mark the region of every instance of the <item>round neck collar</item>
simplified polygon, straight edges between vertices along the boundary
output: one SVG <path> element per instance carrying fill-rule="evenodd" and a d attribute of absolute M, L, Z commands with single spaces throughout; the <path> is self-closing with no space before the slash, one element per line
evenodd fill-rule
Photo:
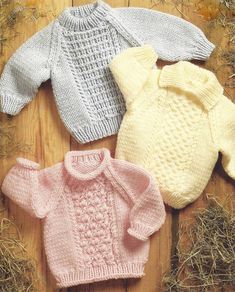
<path fill-rule="evenodd" d="M 96 150 L 80 151 L 71 151 L 66 153 L 64 161 L 64 165 L 69 174 L 75 178 L 82 180 L 89 180 L 94 178 L 101 174 L 110 162 L 110 153 L 108 149 L 103 148 L 101 149 Z M 89 166 L 89 162 L 93 167 L 92 162 L 98 162 L 95 166 L 91 171 L 83 172 L 81 171 L 82 167 L 87 166 Z M 74 166 L 75 164 L 76 168 Z"/>
<path fill-rule="evenodd" d="M 76 7 L 70 7 L 65 9 L 58 18 L 61 25 L 69 29 L 70 30 L 77 30 L 82 31 L 91 29 L 95 27 L 105 20 L 105 19 L 109 12 L 111 8 L 111 7 L 102 1 L 101 2 L 100 0 L 93 3 Z"/>

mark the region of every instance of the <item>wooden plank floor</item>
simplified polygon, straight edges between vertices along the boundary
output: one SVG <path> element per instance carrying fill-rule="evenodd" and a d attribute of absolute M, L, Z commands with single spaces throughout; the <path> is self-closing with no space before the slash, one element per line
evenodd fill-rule
<path fill-rule="evenodd" d="M 68 133 L 61 122 L 56 109 L 50 82 L 43 84 L 36 98 L 17 116 L 12 119 L 10 123 L 16 126 L 16 137 L 23 143 L 32 145 L 28 154 L 18 153 L 12 157 L 0 160 L 0 183 L 15 161 L 16 156 L 23 156 L 38 162 L 44 167 L 50 166 L 62 160 L 65 153 L 70 150 L 81 150 L 108 147 L 113 155 L 115 148 L 116 136 L 109 137 L 99 141 L 80 146 Z M 225 175 L 219 160 L 216 166 L 214 173 L 206 189 L 202 195 L 195 203 L 180 211 L 173 210 L 167 206 L 167 217 L 164 225 L 159 232 L 152 236 L 149 258 L 145 271 L 147 275 L 140 280 L 115 280 L 70 288 L 61 290 L 72 292 L 78 291 L 103 292 L 107 291 L 114 292 L 143 292 L 164 291 L 162 284 L 162 278 L 165 272 L 169 270 L 171 265 L 170 258 L 177 242 L 177 231 L 180 223 L 190 217 L 197 208 L 206 205 L 205 193 L 209 192 L 215 194 L 221 199 L 227 194 L 234 193 L 235 183 Z M 225 28 L 214 20 L 231 13 L 225 6 L 219 5 L 219 1 L 212 0 L 204 1 L 196 0 L 192 1 L 148 0 L 108 0 L 109 4 L 116 7 L 123 6 L 139 6 L 154 9 L 172 14 L 186 19 L 199 26 L 207 35 L 210 40 L 217 45 L 217 49 L 206 63 L 201 65 L 214 71 L 222 84 L 226 84 L 230 73 L 229 66 L 220 66 L 225 62 L 221 58 L 221 52 L 231 50 Z M 48 269 L 43 248 L 41 224 L 39 220 L 33 219 L 14 204 L 5 199 L 6 211 L 0 215 L 14 218 L 21 231 L 31 256 L 37 260 L 39 273 L 43 282 L 39 288 L 39 292 L 46 292 L 56 291 L 54 280 Z M 17 48 L 34 33 L 43 27 L 53 19 L 53 14 L 49 12 L 47 16 L 40 19 L 35 23 L 26 23 L 19 26 L 20 35 L 4 49 L 4 56 L 0 61 L 6 61 Z M 31 0 L 21 2 L 58 13 L 68 6 L 75 6 L 93 2 L 84 0 Z M 231 88 L 226 88 L 226 95 L 231 98 L 235 95 Z"/>

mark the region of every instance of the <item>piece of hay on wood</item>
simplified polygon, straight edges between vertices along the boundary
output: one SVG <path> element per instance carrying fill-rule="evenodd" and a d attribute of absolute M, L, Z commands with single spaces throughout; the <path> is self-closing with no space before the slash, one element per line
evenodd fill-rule
<path fill-rule="evenodd" d="M 36 287 L 38 280 L 36 272 L 34 260 L 30 259 L 25 248 L 18 230 L 14 223 L 10 220 L 6 218 L 3 218 L 0 223 L 0 291 L 15 292 L 40 292 Z"/>
<path fill-rule="evenodd" d="M 21 141 L 19 141 L 16 137 L 16 126 L 5 123 L 0 123 L 0 159 L 9 157 L 13 156 L 19 152 L 25 152 L 23 153 L 29 152 L 31 148 L 30 145 L 25 144 Z"/>

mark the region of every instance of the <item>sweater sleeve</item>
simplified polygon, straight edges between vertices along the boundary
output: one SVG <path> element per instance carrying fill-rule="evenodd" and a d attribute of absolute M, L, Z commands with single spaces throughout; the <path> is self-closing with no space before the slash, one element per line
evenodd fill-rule
<path fill-rule="evenodd" d="M 31 216 L 39 218 L 44 218 L 47 214 L 55 205 L 58 199 L 58 193 L 56 193 L 56 183 L 57 177 L 53 176 L 53 172 L 52 168 L 48 168 L 43 170 L 39 170 L 39 164 L 22 158 L 18 158 L 15 166 L 10 169 L 3 182 L 2 187 L 2 192 L 18 205 L 31 215 Z"/>
<path fill-rule="evenodd" d="M 128 31 L 132 32 L 141 42 L 151 44 L 158 54 L 160 59 L 169 61 L 188 60 L 195 59 L 200 60 L 204 60 L 208 58 L 214 49 L 214 45 L 210 42 L 199 28 L 192 24 L 178 17 L 148 9 L 142 8 L 134 8 L 116 8 L 115 11 L 122 25 L 126 27 Z"/>
<path fill-rule="evenodd" d="M 129 48 L 124 51 L 113 59 L 110 64 L 110 68 L 113 75 L 118 85 L 124 96 L 127 106 L 131 103 L 141 90 L 144 86 L 148 79 L 153 67 L 157 60 L 157 56 L 152 46 L 146 45 L 141 47 Z"/>
<path fill-rule="evenodd" d="M 218 146 L 219 150 L 222 154 L 222 163 L 224 168 L 227 173 L 231 178 L 235 179 L 235 107 L 234 103 L 230 101 L 227 97 L 222 96 L 219 102 L 216 106 L 214 110 L 216 118 L 216 124 L 214 128 L 216 132 L 216 137 L 218 142 Z"/>
<path fill-rule="evenodd" d="M 14 53 L 6 64 L 0 79 L 0 111 L 8 114 L 15 115 L 20 112 L 23 107 L 31 101 L 37 92 L 38 88 L 42 83 L 50 78 L 49 58 L 51 41 L 52 23 L 34 35 L 28 40 Z"/>
<path fill-rule="evenodd" d="M 148 239 L 148 237 L 161 228 L 165 220 L 165 210 L 162 198 L 158 188 L 155 184 L 151 175 L 141 168 L 129 163 L 122 161 L 118 161 L 116 167 L 119 179 L 128 197 L 131 207 L 130 216 L 129 214 L 130 225 L 127 231 L 130 235 L 140 240 L 144 241 Z"/>

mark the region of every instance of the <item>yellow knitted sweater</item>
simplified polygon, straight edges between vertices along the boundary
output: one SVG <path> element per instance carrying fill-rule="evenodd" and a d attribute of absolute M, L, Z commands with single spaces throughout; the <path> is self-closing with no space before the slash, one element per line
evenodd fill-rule
<path fill-rule="evenodd" d="M 223 95 L 223 89 L 213 73 L 188 62 L 181 61 L 173 65 L 166 66 L 161 70 L 153 67 L 157 59 L 152 46 L 146 46 L 128 49 L 114 58 L 110 65 L 111 70 L 125 98 L 127 109 L 118 136 L 116 152 L 116 157 L 141 165 L 154 174 L 160 186 L 164 202 L 175 208 L 182 208 L 197 199 L 204 189 L 210 177 L 220 151 L 223 156 L 222 161 L 224 169 L 231 177 L 235 179 L 235 105 Z"/>

